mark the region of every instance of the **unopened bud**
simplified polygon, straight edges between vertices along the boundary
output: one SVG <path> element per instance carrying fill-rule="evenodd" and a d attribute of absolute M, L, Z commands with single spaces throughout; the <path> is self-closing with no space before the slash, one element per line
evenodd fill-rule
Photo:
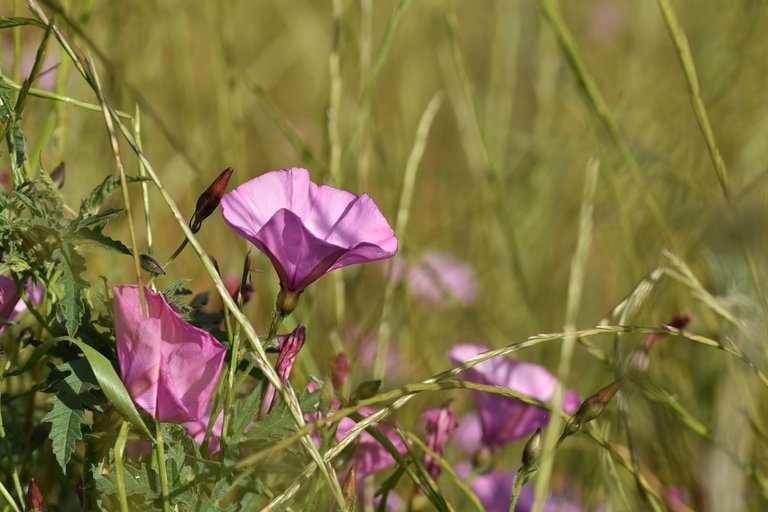
<path fill-rule="evenodd" d="M 561 437 L 562 439 L 575 433 L 580 429 L 581 425 L 595 419 L 601 414 L 605 407 L 623 384 L 623 380 L 620 379 L 603 388 L 593 395 L 583 401 L 579 407 L 569 420 Z"/>
<path fill-rule="evenodd" d="M 213 213 L 218 206 L 224 193 L 233 172 L 233 168 L 229 167 L 223 171 L 199 197 L 197 201 L 195 211 L 189 223 L 189 226 L 193 233 L 197 233 L 205 219 Z"/>
<path fill-rule="evenodd" d="M 342 486 L 342 492 L 346 506 L 346 510 L 355 510 L 356 493 L 357 491 L 356 465 L 353 464 L 347 474 Z"/>
<path fill-rule="evenodd" d="M 300 325 L 292 332 L 286 336 L 282 337 L 281 342 L 280 351 L 276 362 L 275 369 L 276 373 L 282 382 L 287 382 L 294 364 L 299 352 L 304 345 L 306 334 L 306 330 L 304 326 Z M 265 416 L 272 410 L 277 398 L 277 390 L 270 384 L 268 384 L 263 396 L 260 412 L 260 418 Z"/>
<path fill-rule="evenodd" d="M 350 359 L 344 352 L 340 352 L 331 360 L 331 377 L 333 385 L 336 390 L 341 390 L 345 384 L 350 368 Z"/>
<path fill-rule="evenodd" d="M 30 481 L 26 498 L 26 512 L 41 512 L 46 510 L 44 499 L 39 487 L 34 478 L 33 477 Z"/>
<path fill-rule="evenodd" d="M 50 174 L 50 177 L 53 183 L 60 189 L 63 187 L 65 180 L 65 164 L 63 161 L 54 168 Z"/>
<path fill-rule="evenodd" d="M 140 257 L 140 264 L 143 270 L 151 274 L 160 275 L 164 275 L 166 274 L 161 264 L 152 256 L 141 252 Z"/>
<path fill-rule="evenodd" d="M 522 455 L 522 473 L 529 473 L 536 469 L 537 466 L 540 459 L 543 447 L 542 433 L 541 428 L 538 428 L 528 441 L 524 447 Z"/>

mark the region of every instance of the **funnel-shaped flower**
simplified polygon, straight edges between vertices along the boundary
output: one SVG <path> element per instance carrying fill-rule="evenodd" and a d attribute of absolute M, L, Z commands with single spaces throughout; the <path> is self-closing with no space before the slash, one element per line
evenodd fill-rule
<path fill-rule="evenodd" d="M 371 198 L 366 194 L 359 196 L 346 191 L 327 186 L 319 186 L 312 182 L 306 169 L 294 168 L 268 172 L 241 185 L 223 197 L 221 204 L 223 218 L 236 232 L 250 241 L 271 260 L 279 277 L 282 289 L 288 292 L 299 293 L 326 272 L 346 266 L 392 257 L 397 251 L 397 240 L 393 231 Z"/>
<path fill-rule="evenodd" d="M 6 276 L 0 276 L 0 336 L 4 333 L 8 325 L 18 314 L 27 309 L 25 302 L 21 300 L 21 297 L 16 288 L 13 278 Z M 40 284 L 35 285 L 30 278 L 25 285 L 25 292 L 32 304 L 38 304 L 42 298 L 43 292 L 43 286 Z"/>
<path fill-rule="evenodd" d="M 203 416 L 221 370 L 226 350 L 211 334 L 184 321 L 172 310 L 162 295 L 151 291 L 145 287 L 147 318 L 143 315 L 138 288 L 135 284 L 113 287 L 115 299 L 114 314 L 116 345 L 122 380 L 135 403 L 151 415 L 168 422 L 180 423 L 198 420 Z"/>
<path fill-rule="evenodd" d="M 481 392 L 473 392 L 482 427 L 482 443 L 489 447 L 501 446 L 520 438 L 530 435 L 538 428 L 545 426 L 549 418 L 549 412 L 542 408 L 525 403 L 515 398 Z M 464 371 L 462 376 L 468 380 L 482 384 L 505 387 L 534 399 L 545 401 L 551 400 L 558 380 L 544 368 L 536 364 L 511 360 L 505 357 L 496 357 L 476 365 Z M 458 365 L 470 358 L 489 349 L 478 345 L 458 345 L 449 350 L 449 357 L 454 365 Z M 576 409 L 581 400 L 573 391 L 565 391 L 563 409 L 569 413 Z"/>

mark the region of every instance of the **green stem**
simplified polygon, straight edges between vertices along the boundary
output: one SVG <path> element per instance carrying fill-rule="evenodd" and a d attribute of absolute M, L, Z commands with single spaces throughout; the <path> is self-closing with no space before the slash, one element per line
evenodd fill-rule
<path fill-rule="evenodd" d="M 127 501 L 123 462 L 123 455 L 127 439 L 127 436 L 129 428 L 129 423 L 123 420 L 114 448 L 114 453 L 116 477 L 117 490 L 121 512 L 129 512 Z"/>
<path fill-rule="evenodd" d="M 0 441 L 2 445 L 8 465 L 11 468 L 12 478 L 15 490 L 19 498 L 20 504 L 25 502 L 16 466 L 13 461 L 11 455 L 13 453 L 9 444 L 3 424 L 2 414 L 0 410 Z M 2 376 L 9 368 L 10 360 L 5 360 L 3 366 L 3 371 L 0 375 L 0 385 L 3 385 L 5 380 Z M 3 486 L 0 490 L 5 495 L 7 500 L 15 507 L 15 503 Z M 0 354 L 0 359 L 5 359 L 4 354 Z"/>
<path fill-rule="evenodd" d="M 516 507 L 522 487 L 525 482 L 524 476 L 521 468 L 516 474 L 515 481 L 511 497 L 511 501 L 509 507 L 509 512 L 515 512 Z"/>
<path fill-rule="evenodd" d="M 155 444 L 158 466 L 160 474 L 161 491 L 163 512 L 170 512 L 170 503 L 168 487 L 168 481 L 167 470 L 165 461 L 164 442 L 161 430 L 161 424 L 158 418 L 155 416 L 155 423 L 156 439 Z"/>

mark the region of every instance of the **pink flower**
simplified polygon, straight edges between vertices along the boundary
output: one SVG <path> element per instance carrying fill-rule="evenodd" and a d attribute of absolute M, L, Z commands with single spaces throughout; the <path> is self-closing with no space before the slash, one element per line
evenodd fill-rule
<path fill-rule="evenodd" d="M 482 443 L 491 448 L 504 445 L 517 439 L 527 436 L 548 423 L 549 412 L 542 408 L 524 403 L 517 399 L 484 392 L 473 392 L 482 427 Z M 505 387 L 540 401 L 550 401 L 553 395 L 557 381 L 545 368 L 536 364 L 516 361 L 503 357 L 496 357 L 469 368 L 462 373 L 465 379 L 482 384 Z M 449 350 L 449 357 L 453 365 L 458 365 L 479 353 L 487 351 L 486 347 L 475 345 L 458 345 Z M 563 409 L 569 413 L 575 410 L 580 404 L 580 397 L 570 390 L 565 392 Z"/>
<path fill-rule="evenodd" d="M 275 367 L 275 371 L 282 382 L 287 383 L 293 366 L 297 356 L 304 344 L 305 340 L 306 330 L 304 326 L 300 325 L 288 335 L 280 337 L 280 347 L 278 356 Z M 272 409 L 277 399 L 277 391 L 271 383 L 268 383 L 261 401 L 260 417 L 266 416 Z"/>
<path fill-rule="evenodd" d="M 6 276 L 0 276 L 0 336 L 4 333 L 9 323 L 20 313 L 26 310 L 27 306 L 21 297 L 16 288 L 13 278 Z M 32 304 L 37 305 L 42 298 L 44 290 L 42 283 L 35 285 L 31 278 L 27 280 L 25 287 L 25 292 Z"/>
<path fill-rule="evenodd" d="M 416 297 L 429 304 L 442 305 L 449 305 L 454 301 L 466 305 L 473 303 L 476 298 L 476 283 L 474 271 L 469 265 L 452 255 L 439 252 L 425 252 L 418 263 L 408 265 L 406 271 L 409 291 Z"/>
<path fill-rule="evenodd" d="M 356 476 L 359 482 L 367 476 L 380 471 L 392 465 L 395 461 L 392 455 L 367 431 L 363 431 L 357 438 L 353 454 L 349 462 L 349 467 L 354 465 L 356 469 Z M 405 454 L 407 450 L 400 436 L 388 427 L 381 423 L 373 423 L 373 427 L 383 433 L 396 448 L 399 453 Z M 339 421 L 335 437 L 337 442 L 342 440 L 356 424 L 352 418 L 346 417 Z M 361 416 L 366 417 L 376 412 L 376 408 L 362 407 L 357 411 Z M 320 418 L 319 413 L 311 413 L 304 416 L 307 422 L 314 422 Z M 330 418 L 334 410 L 340 408 L 340 402 L 334 399 L 331 406 Z M 312 433 L 315 443 L 320 448 L 321 442 L 319 436 L 314 432 Z M 309 391 L 314 389 L 313 385 L 308 387 Z"/>
<path fill-rule="evenodd" d="M 360 196 L 328 186 L 319 186 L 312 182 L 306 169 L 294 168 L 272 171 L 246 182 L 224 196 L 221 203 L 223 219 L 239 234 L 251 242 L 270 259 L 279 277 L 282 289 L 288 292 L 300 292 L 325 273 L 345 266 L 392 257 L 397 252 L 397 239 L 388 223 L 367 193 Z"/>
<path fill-rule="evenodd" d="M 186 425 L 188 433 L 198 444 L 202 446 L 205 436 L 212 411 L 210 404 L 206 409 L 206 413 L 197 420 L 187 422 Z M 219 440 L 221 436 L 223 427 L 223 411 L 221 411 L 213 425 L 207 448 L 208 455 L 218 452 L 220 448 L 220 444 Z"/>
<path fill-rule="evenodd" d="M 155 293 L 144 287 L 148 313 L 146 319 L 142 312 L 138 287 L 134 284 L 113 287 L 115 299 L 114 314 L 116 345 L 122 380 L 135 403 L 149 414 L 167 422 L 180 423 L 198 420 L 203 416 L 221 370 L 226 350 L 211 334 L 184 321 L 171 308 L 161 294 Z"/>
<path fill-rule="evenodd" d="M 446 402 L 441 408 L 429 409 L 422 414 L 426 420 L 427 446 L 440 457 L 444 456 L 445 446 L 452 431 L 456 428 L 457 424 L 455 415 Z M 431 457 L 425 455 L 424 464 L 431 477 L 435 480 L 439 478 L 441 471 L 440 465 Z"/>

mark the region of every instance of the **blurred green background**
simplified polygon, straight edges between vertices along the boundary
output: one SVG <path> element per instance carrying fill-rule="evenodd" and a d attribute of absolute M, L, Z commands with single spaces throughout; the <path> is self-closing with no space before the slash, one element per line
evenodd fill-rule
<path fill-rule="evenodd" d="M 729 172 L 730 200 L 725 199 L 696 118 L 679 58 L 656 1 L 592 0 L 562 3 L 562 20 L 617 129 L 611 136 L 536 1 L 509 0 L 472 2 L 359 0 L 250 2 L 226 0 L 62 1 L 70 23 L 58 19 L 68 37 L 93 55 L 109 98 L 117 108 L 133 115 L 139 105 L 144 151 L 185 215 L 191 215 L 197 196 L 224 167 L 234 166 L 233 186 L 271 169 L 306 166 L 316 181 L 371 195 L 394 227 L 420 118 L 435 94 L 442 99 L 427 137 L 415 182 L 406 233 L 400 233 L 400 258 L 416 262 L 425 251 L 447 252 L 469 263 L 477 277 L 477 301 L 439 306 L 420 302 L 405 284 L 394 289 L 389 343 L 399 351 L 401 365 L 385 379 L 385 387 L 422 380 L 448 367 L 445 351 L 460 341 L 502 346 L 537 333 L 562 330 L 587 162 L 594 156 L 600 163 L 593 232 L 576 322 L 580 328 L 597 324 L 656 267 L 669 264 L 661 250 L 672 250 L 738 321 L 739 330 L 689 288 L 664 276 L 628 323 L 656 327 L 681 311 L 693 313 L 692 331 L 738 344 L 760 368 L 766 368 L 765 327 L 760 287 L 764 283 L 768 148 L 768 60 L 768 3 L 756 1 L 675 0 L 674 7 L 689 42 L 716 143 Z M 742 459 L 765 466 L 765 391 L 742 365 L 718 352 L 674 338 L 654 348 L 648 379 L 671 393 L 712 430 L 715 440 Z M 766 504 L 743 469 L 722 461 L 713 444 L 693 435 L 642 396 L 629 394 L 626 406 L 638 432 L 641 459 L 661 481 L 683 486 L 711 510 L 737 510 Z M 293 319 L 310 326 L 303 374 L 327 375 L 329 359 L 342 347 L 355 357 L 365 339 L 378 333 L 386 280 L 384 264 L 345 269 L 319 281 L 306 292 Z M 115 166 L 101 114 L 43 98 L 30 98 L 22 124 L 47 169 L 66 161 L 65 197 L 72 207 Z M 248 244 L 230 231 L 216 212 L 197 235 L 225 274 L 239 274 Z M 266 258 L 257 255 L 253 282 L 256 292 L 246 311 L 260 334 L 266 331 L 278 283 Z M 611 380 L 614 371 L 577 347 L 567 385 L 585 396 Z M 181 232 L 157 192 L 150 192 L 155 255 L 163 261 L 181 241 Z M 187 250 L 160 281 L 162 285 L 187 276 L 194 291 L 214 290 L 193 253 Z M 95 104 L 95 96 L 70 65 L 54 66 L 55 93 Z M 558 461 L 556 473 L 574 471 L 595 504 L 600 501 L 599 483 L 579 471 L 579 456 L 589 450 L 575 442 Z M 115 283 L 131 281 L 131 261 L 91 258 L 89 272 Z M 518 355 L 555 371 L 561 347 L 556 342 Z M 2 30 L 2 74 L 18 79 L 12 56 L 14 30 Z M 25 52 L 35 53 L 43 31 L 27 28 L 18 31 Z M 147 247 L 138 186 L 132 192 L 142 249 Z M 23 1 L 5 0 L 1 15 L 29 15 Z M 112 236 L 128 240 L 124 219 L 110 223 Z M 126 145 L 122 147 L 128 172 L 136 175 L 138 164 Z M 372 377 L 371 369 L 354 365 L 353 383 Z M 640 335 L 627 335 L 622 343 L 624 354 L 640 343 Z M 420 406 L 410 406 L 399 418 L 413 424 Z M 53 40 L 47 51 L 52 65 L 62 56 Z M 615 339 L 607 337 L 597 343 L 612 354 Z M 442 403 L 443 395 L 418 400 L 424 406 Z M 467 394 L 456 394 L 459 409 L 469 402 Z M 647 206 L 657 204 L 658 218 Z"/>

